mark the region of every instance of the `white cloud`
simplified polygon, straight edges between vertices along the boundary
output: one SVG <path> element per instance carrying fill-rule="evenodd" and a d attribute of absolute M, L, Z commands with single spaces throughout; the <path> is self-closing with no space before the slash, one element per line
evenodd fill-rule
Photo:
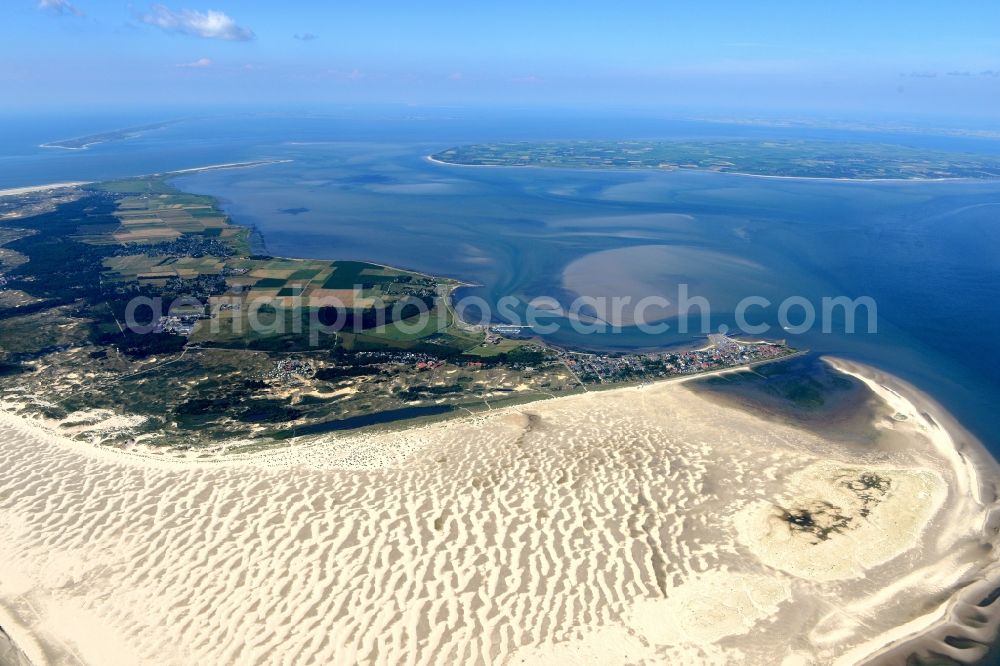
<path fill-rule="evenodd" d="M 161 4 L 153 4 L 150 8 L 150 12 L 140 15 L 138 19 L 144 23 L 158 27 L 168 32 L 175 32 L 210 39 L 217 39 L 231 41 L 248 41 L 254 39 L 255 35 L 250 29 L 237 25 L 233 19 L 224 13 L 214 10 L 201 11 L 185 9 L 172 10 Z"/>
<path fill-rule="evenodd" d="M 42 10 L 61 14 L 68 13 L 77 16 L 83 16 L 83 12 L 67 0 L 38 0 L 38 8 Z"/>
<path fill-rule="evenodd" d="M 212 65 L 212 61 L 210 59 L 203 57 L 189 63 L 183 63 L 176 65 L 177 67 L 188 68 L 203 68 L 208 67 Z"/>
<path fill-rule="evenodd" d="M 318 35 L 311 33 L 307 32 L 305 33 L 296 33 L 294 36 L 295 39 L 301 41 L 312 41 L 318 39 Z"/>
<path fill-rule="evenodd" d="M 343 81 L 359 81 L 367 78 L 369 76 L 364 72 L 356 68 L 350 71 L 331 69 L 326 70 L 319 75 L 325 79 L 327 77 Z"/>

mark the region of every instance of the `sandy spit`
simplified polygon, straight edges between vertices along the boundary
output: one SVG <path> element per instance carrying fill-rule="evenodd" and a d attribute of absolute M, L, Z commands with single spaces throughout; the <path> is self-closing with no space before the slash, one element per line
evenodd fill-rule
<path fill-rule="evenodd" d="M 882 400 L 881 442 L 862 456 L 805 431 L 711 402 L 680 381 L 576 395 L 397 432 L 317 439 L 273 453 L 216 463 L 160 460 L 74 443 L 7 413 L 0 417 L 0 624 L 33 664 L 623 664 L 825 664 L 897 659 L 900 650 L 929 649 L 939 628 L 954 634 L 965 626 L 963 591 L 992 585 L 996 463 L 935 404 L 872 368 L 836 363 L 867 383 Z M 812 552 L 808 535 L 773 517 L 778 511 L 837 501 L 853 519 Z M 876 472 L 885 484 L 861 515 L 845 484 Z M 781 551 L 811 551 L 824 567 Z M 855 547 L 860 536 L 886 546 Z M 838 564 L 850 551 L 851 567 Z M 996 615 L 989 605 L 978 616 Z"/>
<path fill-rule="evenodd" d="M 276 159 L 272 160 L 262 160 L 215 164 L 160 173 L 151 175 L 182 175 L 217 170 L 248 168 L 291 162 L 291 159 Z M 21 195 L 25 194 L 71 188 L 90 184 L 94 181 L 74 181 L 68 182 L 46 184 L 4 189 L 0 190 L 0 197 Z"/>

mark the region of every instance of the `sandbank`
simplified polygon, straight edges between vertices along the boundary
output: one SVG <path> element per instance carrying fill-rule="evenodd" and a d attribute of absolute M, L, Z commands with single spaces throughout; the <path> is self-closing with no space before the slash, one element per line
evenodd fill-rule
<path fill-rule="evenodd" d="M 163 459 L 73 442 L 11 413 L 0 418 L 0 625 L 35 664 L 413 663 L 748 664 L 896 663 L 903 653 L 937 650 L 968 662 L 984 650 L 978 642 L 960 649 L 942 642 L 945 635 L 992 641 L 999 604 L 982 602 L 1000 583 L 994 551 L 997 465 L 942 409 L 911 387 L 866 366 L 831 361 L 866 383 L 881 400 L 879 444 L 863 454 L 804 430 L 710 401 L 688 380 L 573 395 L 399 431 L 312 438 L 276 452 L 208 462 Z M 820 536 L 811 528 L 772 517 L 826 501 L 850 519 Z M 867 501 L 851 488 L 875 474 Z"/>

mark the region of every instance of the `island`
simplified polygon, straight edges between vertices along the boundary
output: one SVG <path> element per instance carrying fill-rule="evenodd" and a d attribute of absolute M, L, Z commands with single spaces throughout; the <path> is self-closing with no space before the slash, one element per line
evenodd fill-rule
<path fill-rule="evenodd" d="M 143 125 L 124 128 L 40 144 L 40 148 L 50 148 L 70 150 L 84 150 L 94 145 L 131 139 L 135 138 L 152 131 L 161 129 L 183 121 L 177 120 L 172 120 Z"/>
<path fill-rule="evenodd" d="M 693 170 L 775 177 L 868 180 L 982 179 L 1000 177 L 1000 157 L 986 155 L 928 150 L 904 145 L 873 143 L 847 143 L 810 140 L 641 140 L 616 141 L 578 140 L 471 144 L 449 148 L 428 156 L 432 162 L 464 166 L 541 167 L 572 169 Z"/>
<path fill-rule="evenodd" d="M 458 318 L 451 297 L 462 282 L 362 261 L 292 259 L 268 255 L 257 231 L 233 223 L 213 198 L 179 191 L 169 183 L 175 173 L 25 192 L 0 199 L 0 407 L 11 413 L 41 418 L 62 434 L 87 442 L 163 452 L 223 447 L 230 453 L 269 447 L 302 436 L 477 412 L 595 388 L 689 375 L 786 357 L 796 352 L 781 341 L 740 341 L 716 335 L 702 347 L 643 353 L 598 353 L 560 349 L 505 325 L 471 325 Z M 249 168 L 260 161 L 204 168 Z"/>

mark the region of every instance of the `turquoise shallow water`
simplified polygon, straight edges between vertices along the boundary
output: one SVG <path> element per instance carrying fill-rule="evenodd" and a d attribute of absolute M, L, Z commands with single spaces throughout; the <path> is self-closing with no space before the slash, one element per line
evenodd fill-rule
<path fill-rule="evenodd" d="M 465 291 L 492 304 L 502 297 L 572 299 L 562 278 L 566 267 L 582 260 L 592 282 L 636 293 L 660 293 L 674 299 L 678 280 L 688 282 L 715 305 L 710 327 L 735 326 L 731 304 L 743 296 L 762 296 L 776 304 L 793 295 L 818 305 L 822 296 L 871 296 L 878 305 L 878 333 L 845 334 L 839 321 L 828 334 L 816 327 L 796 336 L 782 329 L 773 310 L 756 310 L 752 322 L 771 324 L 771 337 L 786 337 L 794 345 L 875 364 L 916 384 L 945 404 L 996 453 L 1000 451 L 1000 353 L 992 343 L 1000 325 L 1000 182 L 866 183 L 784 180 L 689 172 L 660 173 L 461 168 L 428 163 L 422 156 L 456 143 L 481 140 L 611 136 L 718 136 L 719 126 L 590 118 L 561 123 L 551 118 L 395 113 L 308 117 L 281 115 L 199 119 L 128 140 L 80 151 L 41 151 L 35 143 L 109 128 L 80 121 L 62 131 L 25 122 L 22 131 L 1 133 L 0 187 L 66 180 L 108 178 L 249 159 L 280 158 L 293 161 L 261 168 L 198 174 L 177 179 L 182 188 L 218 196 L 237 222 L 258 226 L 271 253 L 300 257 L 362 259 L 452 276 L 483 286 Z M 565 324 L 549 337 L 556 342 L 590 347 L 632 349 L 690 342 L 699 335 L 679 333 L 674 320 L 670 331 L 653 336 L 629 327 L 618 333 L 581 335 Z M 1000 142 L 813 133 L 818 138 L 923 142 L 936 148 L 997 151 Z M 777 136 L 774 130 L 740 130 L 740 136 Z M 726 260 L 702 257 L 739 259 L 753 269 L 735 268 Z"/>

